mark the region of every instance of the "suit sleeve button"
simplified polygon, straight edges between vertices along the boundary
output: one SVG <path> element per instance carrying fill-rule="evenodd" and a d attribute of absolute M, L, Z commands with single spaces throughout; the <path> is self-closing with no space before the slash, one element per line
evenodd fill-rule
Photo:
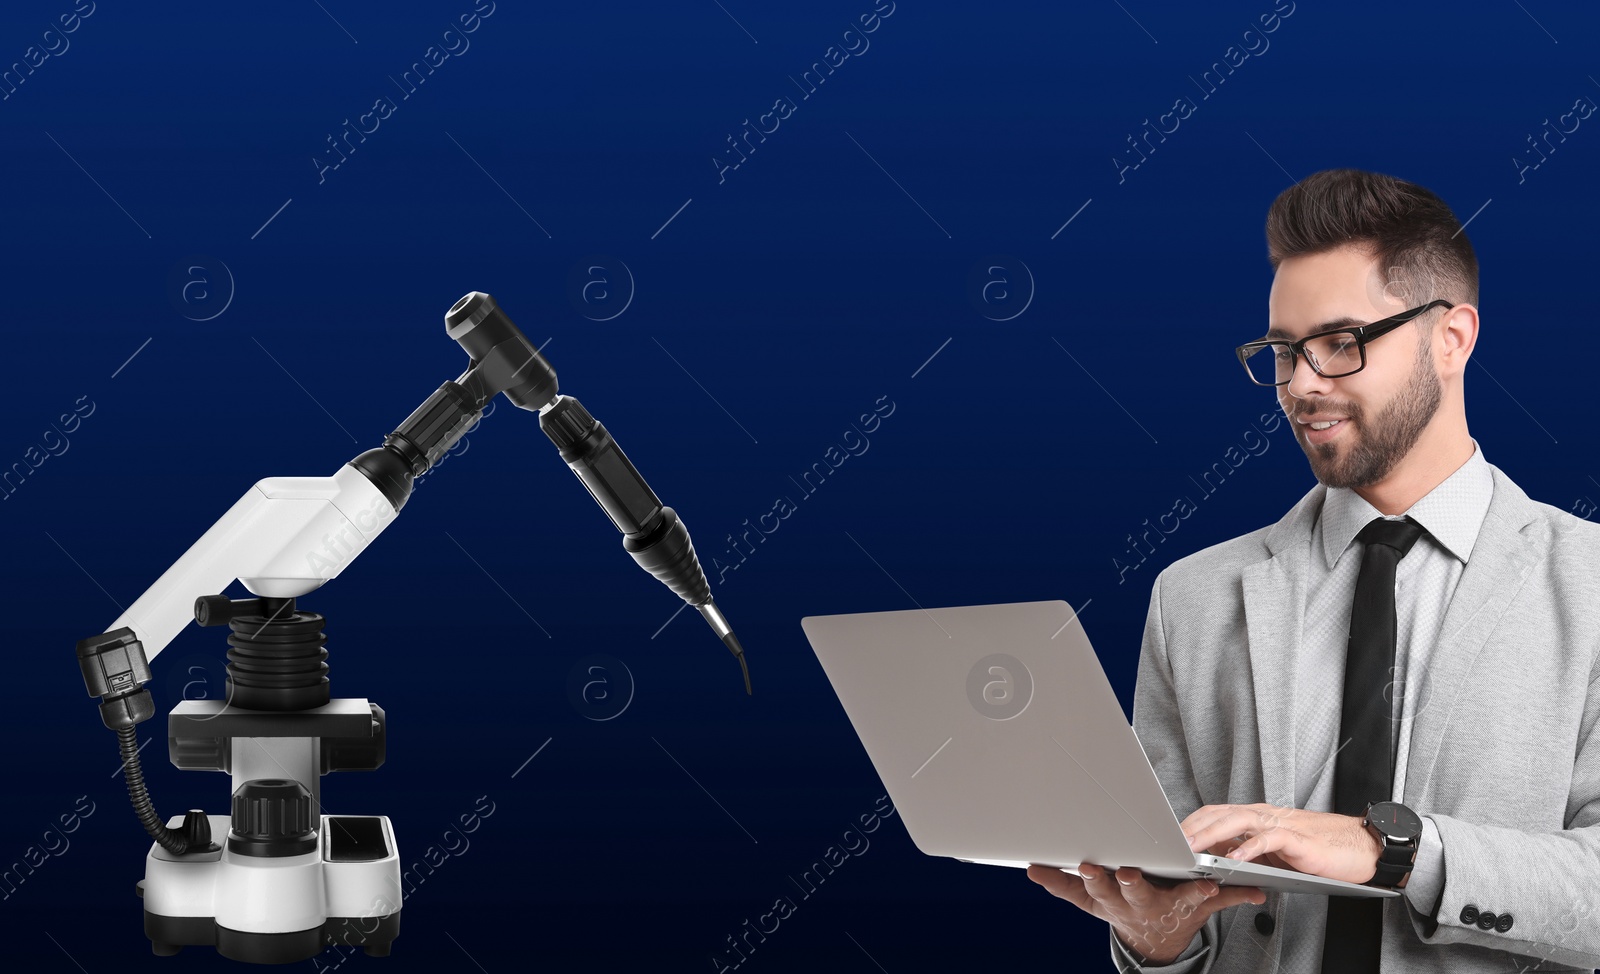
<path fill-rule="evenodd" d="M 1508 931 L 1512 928 L 1513 922 L 1513 917 L 1508 913 L 1502 913 L 1499 916 L 1495 925 L 1496 930 L 1503 933 Z"/>
<path fill-rule="evenodd" d="M 1475 905 L 1469 904 L 1463 907 L 1460 916 L 1460 922 L 1466 925 L 1471 925 L 1477 922 L 1479 914 Z"/>
<path fill-rule="evenodd" d="M 1498 920 L 1497 915 L 1489 911 L 1482 911 L 1478 916 L 1476 925 L 1483 930 L 1488 930 L 1494 927 Z"/>

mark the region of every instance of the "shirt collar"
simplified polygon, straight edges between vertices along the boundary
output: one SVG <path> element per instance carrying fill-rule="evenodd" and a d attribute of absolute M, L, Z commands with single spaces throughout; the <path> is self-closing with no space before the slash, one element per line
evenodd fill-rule
<path fill-rule="evenodd" d="M 1493 493 L 1493 475 L 1477 443 L 1473 440 L 1474 452 L 1464 464 L 1404 513 L 1419 523 L 1438 544 L 1464 564 L 1474 546 Z M 1373 519 L 1384 515 L 1351 488 L 1328 488 L 1318 521 L 1326 564 L 1331 570 L 1362 528 Z"/>

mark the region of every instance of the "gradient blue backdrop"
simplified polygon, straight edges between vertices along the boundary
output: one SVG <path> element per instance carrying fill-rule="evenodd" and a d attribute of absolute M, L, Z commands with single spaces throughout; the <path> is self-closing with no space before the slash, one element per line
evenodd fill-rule
<path fill-rule="evenodd" d="M 10 699 L 1 718 L 9 775 L 0 812 L 0 865 L 18 861 L 79 798 L 93 813 L 0 906 L 6 953 L 31 971 L 216 970 L 229 964 L 203 948 L 166 962 L 149 956 L 134 890 L 148 842 L 128 808 L 114 748 L 72 663 L 75 640 L 101 631 L 257 478 L 326 474 L 378 441 L 466 360 L 442 331 L 442 313 L 468 290 L 492 292 L 686 522 L 748 652 L 756 694 L 746 699 L 727 651 L 678 600 L 640 570 L 535 424 L 503 400 L 358 563 L 302 604 L 328 615 L 334 692 L 378 700 L 391 719 L 388 765 L 323 781 L 330 810 L 392 815 L 408 867 L 476 804 L 494 811 L 405 902 L 403 933 L 388 961 L 330 953 L 305 970 L 705 970 L 782 895 L 798 904 L 739 971 L 917 971 L 943 964 L 1107 970 L 1106 927 L 1011 871 L 924 857 L 894 817 L 808 898 L 792 883 L 885 793 L 798 626 L 803 615 L 1048 598 L 1076 605 L 1126 706 L 1152 578 L 1175 558 L 1273 521 L 1313 483 L 1302 453 L 1282 426 L 1209 497 L 1194 486 L 1275 404 L 1244 380 L 1230 349 L 1264 330 L 1270 273 L 1261 229 L 1267 205 L 1297 178 L 1334 165 L 1381 170 L 1431 187 L 1465 220 L 1482 265 L 1482 336 L 1469 373 L 1471 428 L 1487 455 L 1536 498 L 1586 515 L 1597 498 L 1589 293 L 1600 119 L 1581 123 L 1540 166 L 1528 143 L 1580 99 L 1600 100 L 1600 12 L 1575 5 L 1328 3 L 1255 0 L 1000 5 L 900 1 L 866 38 L 842 35 L 875 0 L 532 5 L 500 0 L 470 35 L 443 37 L 474 0 L 98 3 L 70 34 L 45 34 L 74 0 L 15 0 L 0 11 L 0 65 L 23 61 L 30 46 L 56 50 L 0 103 L 5 316 L 0 468 L 29 470 L 0 500 Z M 222 636 L 190 628 L 155 661 L 157 706 L 221 691 Z M 140 728 L 158 807 L 226 810 L 225 779 L 171 768 L 155 721 Z M 573 669 L 600 652 L 629 707 L 606 722 L 568 696 Z M 894 410 L 810 497 L 793 485 L 877 402 Z M 736 170 L 711 161 L 781 96 L 797 106 Z M 1128 539 L 1183 496 L 1200 508 L 1126 573 Z M 1136 169 L 1127 143 L 1183 96 L 1198 106 Z M 382 97 L 396 106 L 336 169 L 327 143 Z M 741 557 L 727 541 L 783 497 L 799 508 Z M 580 295 L 588 267 L 635 282 L 626 310 Z M 804 99 L 799 74 L 844 43 L 859 50 Z M 457 50 L 408 96 L 398 79 L 433 46 Z M 1254 50 L 1208 97 L 1197 80 L 1233 47 Z M 89 404 L 63 441 L 51 425 Z M 989 266 L 1011 283 L 980 298 Z"/>

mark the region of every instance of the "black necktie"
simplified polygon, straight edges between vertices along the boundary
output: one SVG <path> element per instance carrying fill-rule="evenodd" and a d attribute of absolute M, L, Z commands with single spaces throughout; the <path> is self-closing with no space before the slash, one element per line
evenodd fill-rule
<path fill-rule="evenodd" d="M 1385 691 L 1393 681 L 1397 627 L 1395 604 L 1395 576 L 1398 562 L 1421 536 L 1422 527 L 1411 519 L 1393 520 L 1378 518 L 1367 524 L 1356 537 L 1364 546 L 1352 608 L 1338 749 L 1335 766 L 1333 812 L 1344 815 L 1364 816 L 1368 803 L 1392 798 L 1394 760 L 1391 705 Z M 1322 970 L 1325 974 L 1375 974 L 1379 970 L 1383 899 L 1329 896 Z"/>

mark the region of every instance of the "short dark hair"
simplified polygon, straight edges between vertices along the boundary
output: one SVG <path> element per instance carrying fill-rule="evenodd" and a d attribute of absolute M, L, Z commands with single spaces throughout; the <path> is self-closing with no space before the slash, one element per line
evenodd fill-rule
<path fill-rule="evenodd" d="M 1285 258 L 1323 253 L 1352 243 L 1364 246 L 1374 256 L 1387 284 L 1404 281 L 1409 287 L 1405 298 L 1414 306 L 1437 298 L 1478 305 L 1478 268 L 1474 251 L 1456 216 L 1438 196 L 1421 186 L 1386 175 L 1346 167 L 1315 172 L 1280 193 L 1271 205 L 1265 222 L 1269 261 L 1275 271 Z"/>

